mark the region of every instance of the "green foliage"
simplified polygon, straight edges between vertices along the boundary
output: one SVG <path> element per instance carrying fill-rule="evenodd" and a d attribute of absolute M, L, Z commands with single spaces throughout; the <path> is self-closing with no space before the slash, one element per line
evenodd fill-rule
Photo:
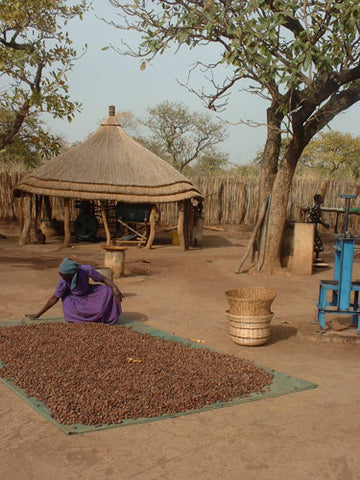
<path fill-rule="evenodd" d="M 21 128 L 26 117 L 30 116 L 35 112 L 47 112 L 56 118 L 67 118 L 70 122 L 80 105 L 76 102 L 71 101 L 69 95 L 66 74 L 71 68 L 77 54 L 72 46 L 72 42 L 66 30 L 66 25 L 68 21 L 76 17 L 81 18 L 88 7 L 85 0 L 81 0 L 78 4 L 69 5 L 63 0 L 0 0 L 0 71 L 2 75 L 2 89 L 0 101 L 0 109 L 14 113 L 12 124 L 1 125 L 0 136 L 0 148 L 10 144 L 17 133 Z"/>
<path fill-rule="evenodd" d="M 300 159 L 300 166 L 304 169 L 309 169 L 314 170 L 320 174 L 329 178 L 345 178 L 350 176 L 356 179 L 360 179 L 360 137 L 334 131 L 334 132 L 321 133 L 310 142 L 305 149 Z"/>
<path fill-rule="evenodd" d="M 193 165 L 189 165 L 184 168 L 183 172 L 188 176 L 208 176 L 223 175 L 227 173 L 230 165 L 229 159 L 229 155 L 226 153 L 220 152 L 214 149 L 209 149 L 208 152 L 200 156 L 198 160 Z"/>
<path fill-rule="evenodd" d="M 213 56 L 206 66 L 199 57 L 197 66 L 208 74 L 212 91 L 207 92 L 203 89 L 198 93 L 210 109 L 223 108 L 230 93 L 237 88 L 251 90 L 269 101 L 266 114 L 267 136 L 261 168 L 259 205 L 268 195 L 272 194 L 263 266 L 270 272 L 280 266 L 281 237 L 285 223 L 291 184 L 302 152 L 311 139 L 339 114 L 360 100 L 360 5 L 358 0 L 307 0 L 301 3 L 290 0 L 178 0 L 154 0 L 134 1 L 126 4 L 118 0 L 109 0 L 113 5 L 121 9 L 124 21 L 120 28 L 134 30 L 141 33 L 142 41 L 134 53 L 148 62 L 172 46 L 193 48 L 203 44 Z M 220 78 L 213 74 L 215 69 L 226 65 L 226 71 L 220 69 Z M 284 136 L 287 142 L 283 151 L 281 149 Z"/>
<path fill-rule="evenodd" d="M 223 141 L 227 137 L 223 123 L 213 121 L 209 114 L 190 111 L 184 104 L 165 101 L 148 110 L 149 115 L 142 123 L 151 131 L 151 137 L 146 141 L 147 147 L 162 158 L 168 161 L 181 172 L 192 163 L 196 162 L 197 170 L 202 169 L 207 172 L 218 171 L 226 166 L 228 161 L 228 155 L 219 153 L 215 146 Z"/>
<path fill-rule="evenodd" d="M 360 58 L 360 5 L 357 0 L 330 1 L 318 0 L 308 0 L 304 3 L 291 0 L 237 0 L 233 1 L 197 0 L 182 0 L 178 2 L 171 0 L 150 0 L 141 2 L 135 1 L 126 3 L 115 0 L 108 1 L 121 10 L 125 19 L 119 28 L 136 30 L 142 34 L 142 41 L 134 51 L 142 60 L 142 68 L 155 57 L 173 46 L 194 48 L 199 45 L 216 44 L 219 48 L 214 51 L 214 59 L 206 66 L 212 70 L 223 64 L 229 67 L 227 78 L 218 85 L 213 84 L 214 94 L 203 96 L 211 109 L 225 105 L 222 96 L 234 87 L 235 83 L 243 81 L 256 87 L 259 94 L 273 100 L 276 112 L 287 119 L 283 126 L 288 129 L 295 120 L 309 119 L 310 114 L 335 92 L 349 88 L 352 80 L 359 78 L 360 72 L 356 71 Z M 328 118 L 322 118 L 314 128 L 318 132 L 327 122 Z"/>
<path fill-rule="evenodd" d="M 22 126 L 18 133 L 13 138 L 12 142 L 0 150 L 0 162 L 1 168 L 5 171 L 22 170 L 29 170 L 37 166 L 44 161 L 60 153 L 64 143 L 61 137 L 50 133 L 43 121 L 41 121 L 38 114 L 34 114 L 26 117 Z M 7 124 L 11 124 L 14 119 L 14 113 L 0 109 L 0 124 L 2 127 Z"/>

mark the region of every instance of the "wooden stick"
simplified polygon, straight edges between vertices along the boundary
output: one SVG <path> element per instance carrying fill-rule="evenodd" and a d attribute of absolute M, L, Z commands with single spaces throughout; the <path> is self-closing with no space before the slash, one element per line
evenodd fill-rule
<path fill-rule="evenodd" d="M 143 243 L 144 245 L 146 240 L 141 239 L 135 240 L 122 240 L 118 238 L 115 238 L 114 241 L 114 243 L 119 244 L 134 244 L 138 245 Z"/>
<path fill-rule="evenodd" d="M 259 215 L 255 226 L 251 236 L 248 243 L 246 250 L 242 258 L 241 259 L 237 269 L 234 273 L 239 274 L 241 271 L 241 269 L 249 254 L 252 248 L 257 234 L 260 227 L 262 223 L 267 209 L 268 201 L 268 196 L 264 201 L 259 212 Z"/>
<path fill-rule="evenodd" d="M 271 195 L 269 195 L 268 200 L 265 216 L 263 224 L 261 231 L 261 237 L 259 249 L 258 262 L 257 269 L 259 272 L 263 264 L 264 258 L 263 258 L 266 245 L 268 226 L 269 215 L 270 209 Z"/>
<path fill-rule="evenodd" d="M 210 226 L 206 226 L 206 225 L 202 228 L 213 231 L 224 232 L 225 230 L 225 228 Z"/>
<path fill-rule="evenodd" d="M 162 230 L 165 232 L 170 232 L 176 230 L 177 230 L 177 225 L 173 226 L 167 227 L 164 227 Z"/>
<path fill-rule="evenodd" d="M 149 237 L 145 248 L 149 250 L 152 246 L 155 237 L 156 229 L 156 223 L 155 219 L 157 212 L 157 207 L 154 205 L 151 210 L 149 219 L 150 229 Z"/>
<path fill-rule="evenodd" d="M 140 237 L 144 240 L 146 241 L 146 236 L 138 232 L 120 219 L 118 217 L 117 221 L 131 231 Z"/>
<path fill-rule="evenodd" d="M 104 227 L 106 238 L 106 245 L 110 246 L 111 242 L 111 235 L 108 222 L 107 219 L 106 212 L 105 208 L 104 201 L 100 201 L 101 211 Z"/>
<path fill-rule="evenodd" d="M 70 244 L 71 235 L 70 228 L 70 199 L 68 198 L 64 198 L 64 246 L 69 248 Z"/>
<path fill-rule="evenodd" d="M 179 208 L 178 226 L 177 228 L 180 247 L 184 252 L 186 247 L 185 244 L 184 228 L 185 210 L 185 202 L 183 201 L 178 202 Z"/>

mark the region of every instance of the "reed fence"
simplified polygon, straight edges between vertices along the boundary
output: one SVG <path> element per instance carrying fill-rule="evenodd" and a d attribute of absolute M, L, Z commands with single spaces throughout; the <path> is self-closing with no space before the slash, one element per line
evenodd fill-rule
<path fill-rule="evenodd" d="M 193 184 L 201 191 L 205 198 L 204 204 L 205 224 L 209 225 L 236 224 L 253 225 L 256 221 L 259 206 L 258 202 L 259 186 L 257 176 L 247 176 L 201 177 L 189 177 Z M 302 219 L 301 207 L 312 206 L 314 194 L 319 192 L 322 179 L 295 178 L 292 186 L 288 209 L 288 218 L 297 221 Z M 13 187 L 19 182 L 23 175 L 19 173 L 0 173 L 0 219 L 16 219 L 17 215 L 16 207 L 13 201 L 12 194 Z M 324 206 L 340 208 L 344 206 L 344 200 L 339 197 L 342 193 L 360 195 L 360 185 L 344 181 L 331 181 L 327 189 Z M 172 225 L 177 223 L 177 204 L 164 204 L 160 206 L 162 225 Z M 54 217 L 60 220 L 62 219 L 62 199 L 51 199 Z M 349 228 L 358 230 L 360 221 L 360 215 L 351 215 Z M 325 212 L 323 216 L 326 222 L 333 226 L 335 222 L 335 214 Z M 360 208 L 360 196 L 350 205 L 354 208 Z M 73 209 L 74 216 L 77 210 Z"/>

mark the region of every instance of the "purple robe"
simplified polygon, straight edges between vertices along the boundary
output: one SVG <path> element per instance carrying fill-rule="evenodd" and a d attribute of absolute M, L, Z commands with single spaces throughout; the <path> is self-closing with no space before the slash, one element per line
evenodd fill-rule
<path fill-rule="evenodd" d="M 67 322 L 97 322 L 111 324 L 116 323 L 121 313 L 121 305 L 114 299 L 112 288 L 103 284 L 89 284 L 89 277 L 97 282 L 102 280 L 102 275 L 89 265 L 80 265 L 77 270 L 77 277 L 75 289 L 71 290 L 71 281 L 70 283 L 61 278 L 55 290 L 55 296 L 62 299 L 64 317 Z"/>

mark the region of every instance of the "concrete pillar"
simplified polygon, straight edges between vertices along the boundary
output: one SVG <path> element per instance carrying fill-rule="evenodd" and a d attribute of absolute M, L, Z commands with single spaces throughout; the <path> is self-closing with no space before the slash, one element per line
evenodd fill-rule
<path fill-rule="evenodd" d="M 293 256 L 292 269 L 294 273 L 307 275 L 311 275 L 313 271 L 314 247 L 314 224 L 308 223 L 295 223 L 294 239 Z"/>
<path fill-rule="evenodd" d="M 127 249 L 127 247 L 111 246 L 104 246 L 102 247 L 105 251 L 104 258 L 104 266 L 112 269 L 113 273 L 113 278 L 117 278 L 125 276 L 125 252 Z"/>

